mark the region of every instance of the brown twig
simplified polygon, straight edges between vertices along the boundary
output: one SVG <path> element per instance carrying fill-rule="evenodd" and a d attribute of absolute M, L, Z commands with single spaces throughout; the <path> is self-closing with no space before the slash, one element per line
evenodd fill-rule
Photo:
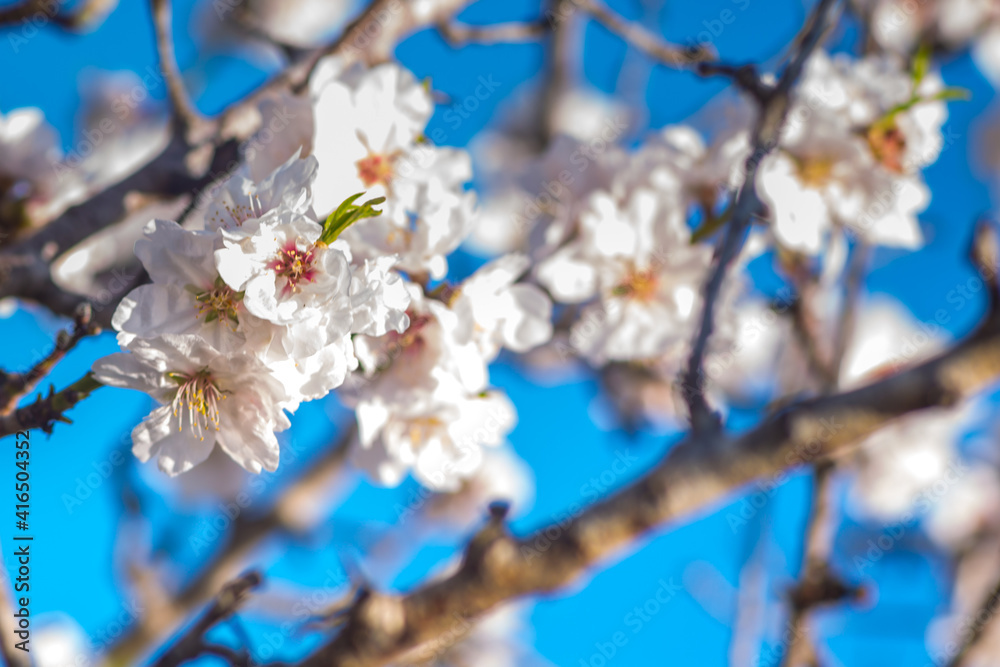
<path fill-rule="evenodd" d="M 612 32 L 659 63 L 673 68 L 687 68 L 702 62 L 715 60 L 715 54 L 710 50 L 700 45 L 686 47 L 670 44 L 639 25 L 626 20 L 611 10 L 598 0 L 571 0 L 572 4 L 588 14 Z"/>
<path fill-rule="evenodd" d="M 974 334 L 949 351 L 921 365 L 854 391 L 801 401 L 740 436 L 732 437 L 721 433 L 691 437 L 673 448 L 667 459 L 633 485 L 584 510 L 572 520 L 522 539 L 511 537 L 500 522 L 492 521 L 468 545 L 462 565 L 455 574 L 405 595 L 363 594 L 348 614 L 345 625 L 335 638 L 302 663 L 305 667 L 358 667 L 379 665 L 441 649 L 456 627 L 465 625 L 505 600 L 555 590 L 569 583 L 596 562 L 609 556 L 653 527 L 717 503 L 730 492 L 757 478 L 767 477 L 844 452 L 856 442 L 899 416 L 934 406 L 948 406 L 992 384 L 1000 374 L 1000 319 L 993 313 Z M 544 540 L 544 550 L 536 546 L 536 540 Z M 556 531 L 557 540 L 543 537 Z"/>
<path fill-rule="evenodd" d="M 172 31 L 172 17 L 171 0 L 151 0 L 151 6 L 156 45 L 161 71 L 165 78 L 168 97 L 173 111 L 173 119 L 178 132 L 186 133 L 201 123 L 202 119 L 187 93 L 174 50 Z"/>
<path fill-rule="evenodd" d="M 64 414 L 95 390 L 103 386 L 89 372 L 83 377 L 61 391 L 56 392 L 54 387 L 50 387 L 49 394 L 43 397 L 40 393 L 35 402 L 18 409 L 7 415 L 0 417 L 0 438 L 22 431 L 38 429 L 50 434 L 55 422 L 72 423 Z"/>
<path fill-rule="evenodd" d="M 25 374 L 15 373 L 10 375 L 0 370 L 0 417 L 5 417 L 13 413 L 19 401 L 34 390 L 40 381 L 46 377 L 52 370 L 83 338 L 100 333 L 100 328 L 92 324 L 92 311 L 90 305 L 85 303 L 78 306 L 72 330 L 62 331 L 58 334 L 54 350 Z"/>
<path fill-rule="evenodd" d="M 703 290 L 703 305 L 699 327 L 693 341 L 689 360 L 680 382 L 689 410 L 693 429 L 697 432 L 718 428 L 718 418 L 707 403 L 704 392 L 703 364 L 709 340 L 714 329 L 715 308 L 729 266 L 742 248 L 746 230 L 759 207 L 754 185 L 758 164 L 778 143 L 780 132 L 791 103 L 791 92 L 803 69 L 806 61 L 818 44 L 828 18 L 838 0 L 821 0 L 816 6 L 800 49 L 789 63 L 775 86 L 763 90 L 751 144 L 752 150 L 746 161 L 743 183 L 733 204 L 733 212 L 716 252 L 715 263 Z"/>
<path fill-rule="evenodd" d="M 108 12 L 113 5 L 109 0 L 86 0 L 79 9 L 71 13 L 59 12 L 58 5 L 63 4 L 57 0 L 25 0 L 23 2 L 0 9 L 0 26 L 11 26 L 31 20 L 34 24 L 35 20 L 49 22 L 65 30 L 78 31 L 87 28 L 95 27 Z"/>
<path fill-rule="evenodd" d="M 213 646 L 206 644 L 204 636 L 207 631 L 236 612 L 249 596 L 251 592 L 261 584 L 262 578 L 259 572 L 251 571 L 228 583 L 216 597 L 209 609 L 154 663 L 154 667 L 176 667 L 206 652 L 215 653 Z"/>
<path fill-rule="evenodd" d="M 155 625 L 151 625 L 141 618 L 119 639 L 106 655 L 106 664 L 112 665 L 136 663 L 151 643 L 160 640 L 162 636 L 176 628 L 192 610 L 205 603 L 222 584 L 232 578 L 245 564 L 247 559 L 262 542 L 278 530 L 295 530 L 295 508 L 301 507 L 301 498 L 315 497 L 317 489 L 328 488 L 332 478 L 340 471 L 351 441 L 356 437 L 357 425 L 354 423 L 343 429 L 338 437 L 317 460 L 312 462 L 302 476 L 290 484 L 270 508 L 263 514 L 255 516 L 243 511 L 235 518 L 225 547 L 159 611 Z"/>
<path fill-rule="evenodd" d="M 452 19 L 437 24 L 437 31 L 453 46 L 462 46 L 468 44 L 492 44 L 534 41 L 542 37 L 548 32 L 549 24 L 542 20 L 518 23 L 505 23 L 479 26 L 467 24 Z"/>

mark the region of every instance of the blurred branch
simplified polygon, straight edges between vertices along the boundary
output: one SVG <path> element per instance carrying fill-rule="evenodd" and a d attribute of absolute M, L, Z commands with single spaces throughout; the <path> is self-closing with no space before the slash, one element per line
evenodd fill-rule
<path fill-rule="evenodd" d="M 785 69 L 776 85 L 767 88 L 761 81 L 761 95 L 756 123 L 753 131 L 750 154 L 746 161 L 743 183 L 732 206 L 733 212 L 717 248 L 714 267 L 703 289 L 704 303 L 700 322 L 686 369 L 680 382 L 685 399 L 688 404 L 693 431 L 697 432 L 719 428 L 719 420 L 705 399 L 703 363 L 709 340 L 714 329 L 716 303 L 722 290 L 728 267 L 740 252 L 750 223 L 760 205 L 754 186 L 758 164 L 777 144 L 791 101 L 791 92 L 804 67 L 806 60 L 818 45 L 829 15 L 838 0 L 819 0 L 810 19 L 811 27 L 802 42 L 801 48 Z"/>
<path fill-rule="evenodd" d="M 154 667 L 176 667 L 204 653 L 219 654 L 218 647 L 206 643 L 204 636 L 207 631 L 236 612 L 246 600 L 251 592 L 262 583 L 260 572 L 252 571 L 241 576 L 228 584 L 222 589 L 209 609 L 154 663 Z M 227 651 L 226 656 L 234 655 Z"/>
<path fill-rule="evenodd" d="M 542 20 L 520 23 L 507 23 L 479 26 L 466 24 L 452 19 L 437 24 L 437 31 L 453 46 L 460 46 L 471 43 L 484 44 L 510 43 L 517 42 L 533 41 L 545 35 L 549 29 L 549 24 Z"/>
<path fill-rule="evenodd" d="M 173 118 L 177 132 L 186 133 L 200 123 L 201 117 L 191 100 L 185 88 L 174 50 L 172 31 L 172 12 L 170 0 L 151 0 L 151 6 L 157 51 L 161 70 L 165 78 L 168 97 L 174 114 Z"/>
<path fill-rule="evenodd" d="M 831 366 L 834 371 L 834 376 L 830 383 L 831 387 L 835 384 L 839 376 L 845 355 L 850 345 L 854 331 L 861 292 L 867 272 L 867 268 L 870 251 L 869 244 L 860 238 L 855 245 L 852 251 L 846 279 L 843 310 L 839 319 L 839 325 L 835 341 Z"/>
<path fill-rule="evenodd" d="M 836 469 L 834 461 L 825 460 L 815 463 L 811 510 L 807 520 L 803 572 L 798 583 L 789 593 L 791 611 L 788 623 L 792 640 L 781 664 L 788 665 L 818 665 L 814 638 L 806 626 L 809 614 L 816 607 L 860 596 L 861 589 L 848 585 L 832 571 L 830 562 L 837 523 L 833 508 L 832 487 Z"/>
<path fill-rule="evenodd" d="M 92 324 L 92 311 L 89 304 L 82 304 L 77 310 L 72 330 L 62 331 L 58 334 L 54 350 L 24 374 L 18 373 L 8 374 L 0 369 L 0 417 L 8 416 L 14 411 L 19 401 L 25 396 L 33 391 L 40 381 L 50 373 L 57 363 L 63 359 L 83 338 L 100 333 L 100 328 Z"/>
<path fill-rule="evenodd" d="M 670 67 L 679 68 L 689 67 L 698 63 L 714 60 L 715 54 L 708 49 L 700 45 L 686 47 L 670 44 L 638 24 L 630 22 L 611 10 L 599 0 L 571 0 L 571 4 L 577 6 L 630 45 L 638 49 L 659 63 Z"/>
<path fill-rule="evenodd" d="M 969 657 L 985 633 L 986 628 L 994 618 L 1000 606 L 1000 579 L 987 594 L 981 605 L 972 617 L 973 621 L 969 626 L 969 630 L 962 637 L 960 647 L 952 659 L 948 662 L 946 667 L 967 667 L 969 663 Z"/>
<path fill-rule="evenodd" d="M 85 0 L 80 8 L 74 12 L 68 13 L 59 12 L 58 8 L 61 3 L 57 0 L 26 0 L 18 4 L 0 8 L 0 27 L 16 25 L 30 20 L 34 24 L 36 19 L 44 24 L 50 22 L 63 29 L 73 31 L 96 27 L 116 4 L 116 0 Z"/>
<path fill-rule="evenodd" d="M 854 443 L 900 416 L 928 408 L 952 406 L 1000 379 L 1000 316 L 993 312 L 972 335 L 947 352 L 923 364 L 854 391 L 800 401 L 739 437 L 722 433 L 691 435 L 673 448 L 667 458 L 635 484 L 590 507 L 566 523 L 550 526 L 520 540 L 510 535 L 497 516 L 469 542 L 461 567 L 452 575 L 402 596 L 365 592 L 347 614 L 346 623 L 336 637 L 303 662 L 303 666 L 370 666 L 433 652 L 447 642 L 457 624 L 465 624 L 504 601 L 530 594 L 547 593 L 569 584 L 589 568 L 658 525 L 710 507 L 752 480 L 768 477 L 847 451 Z M 545 539 L 546 549 L 536 548 L 536 541 Z"/>
<path fill-rule="evenodd" d="M 303 498 L 315 498 L 318 490 L 329 487 L 332 477 L 340 471 L 351 441 L 356 437 L 357 429 L 356 421 L 340 430 L 337 437 L 317 460 L 311 462 L 301 477 L 291 483 L 264 514 L 255 516 L 248 512 L 242 512 L 233 520 L 229 538 L 222 550 L 158 612 L 155 619 L 139 618 L 108 652 L 105 662 L 110 665 L 133 664 L 140 658 L 151 642 L 156 641 L 179 625 L 189 613 L 207 601 L 222 584 L 230 579 L 244 566 L 248 557 L 266 539 L 279 530 L 294 531 L 296 510 L 301 507 Z"/>
<path fill-rule="evenodd" d="M 231 105 L 220 117 L 204 121 L 197 137 L 185 137 L 184 133 L 175 131 L 164 149 L 130 175 L 69 209 L 30 236 L 5 246 L 0 252 L 0 298 L 19 297 L 37 301 L 59 314 L 70 314 L 81 299 L 58 288 L 52 281 L 50 266 L 55 259 L 85 239 L 123 219 L 130 212 L 126 207 L 126 195 L 133 192 L 146 194 L 163 200 L 184 197 L 193 201 L 206 187 L 227 176 L 240 161 L 239 146 L 258 129 L 245 121 L 263 98 L 277 91 L 302 92 L 312 71 L 325 55 L 340 55 L 346 65 L 356 61 L 373 62 L 388 57 L 394 44 L 409 33 L 452 17 L 468 0 L 374 0 L 332 43 L 308 52 L 247 97 Z M 116 304 L 112 302 L 107 307 L 112 310 Z"/>

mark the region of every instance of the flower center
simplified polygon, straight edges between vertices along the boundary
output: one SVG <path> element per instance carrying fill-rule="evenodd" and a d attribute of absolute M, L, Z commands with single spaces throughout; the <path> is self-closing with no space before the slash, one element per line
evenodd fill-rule
<path fill-rule="evenodd" d="M 280 250 L 275 258 L 269 263 L 268 268 L 274 270 L 278 276 L 285 278 L 286 282 L 282 292 L 283 296 L 299 292 L 302 284 L 311 282 L 315 279 L 317 271 L 313 265 L 315 258 L 315 247 L 311 246 L 304 250 L 299 248 L 294 241 L 290 241 L 284 248 Z"/>
<path fill-rule="evenodd" d="M 412 446 L 416 447 L 423 444 L 427 440 L 438 430 L 444 425 L 442 421 L 435 417 L 422 417 L 414 419 L 409 422 L 408 435 Z"/>
<path fill-rule="evenodd" d="M 612 291 L 616 296 L 620 296 L 639 301 L 648 302 L 654 300 L 659 286 L 659 278 L 653 269 L 642 270 L 632 269 L 621 283 L 614 287 Z"/>
<path fill-rule="evenodd" d="M 197 317 L 204 317 L 204 321 L 208 323 L 218 320 L 227 323 L 234 331 L 238 322 L 238 309 L 243 297 L 243 292 L 236 292 L 218 276 L 213 287 L 208 290 L 194 292 L 198 306 Z"/>
<path fill-rule="evenodd" d="M 797 161 L 798 174 L 804 185 L 815 188 L 825 185 L 829 181 L 833 171 L 834 161 L 828 158 L 808 158 Z"/>
<path fill-rule="evenodd" d="M 200 438 L 204 441 L 204 431 L 209 429 L 220 430 L 219 401 L 225 398 L 224 392 L 218 388 L 209 372 L 205 369 L 193 374 L 173 372 L 167 373 L 168 378 L 174 381 L 178 386 L 172 405 L 174 417 L 180 417 L 179 431 L 183 429 L 185 413 L 189 425 Z"/>
<path fill-rule="evenodd" d="M 903 173 L 904 169 L 903 161 L 906 145 L 905 137 L 896 124 L 892 123 L 875 123 L 868 129 L 866 136 L 870 149 L 877 160 L 890 171 L 897 173 Z"/>
<path fill-rule="evenodd" d="M 250 194 L 246 203 L 234 203 L 231 205 L 225 205 L 225 209 L 236 227 L 241 227 L 247 220 L 260 217 L 263 212 L 262 207 L 256 194 Z"/>
<path fill-rule="evenodd" d="M 394 166 L 393 164 L 395 156 L 375 153 L 370 153 L 366 156 L 356 162 L 359 179 L 369 188 L 376 184 L 383 184 L 387 187 L 393 176 Z"/>

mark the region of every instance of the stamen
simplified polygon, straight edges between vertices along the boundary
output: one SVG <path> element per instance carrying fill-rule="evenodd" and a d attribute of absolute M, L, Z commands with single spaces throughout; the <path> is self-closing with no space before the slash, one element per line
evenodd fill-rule
<path fill-rule="evenodd" d="M 199 318 L 204 316 L 206 324 L 217 320 L 226 322 L 234 332 L 238 323 L 238 309 L 243 297 L 243 292 L 236 292 L 220 278 L 216 279 L 214 287 L 208 290 L 194 292 L 196 300 L 199 304 L 197 314 Z"/>
<path fill-rule="evenodd" d="M 183 430 L 184 420 L 183 416 L 185 409 L 188 422 L 200 439 L 204 441 L 204 431 L 213 427 L 215 431 L 220 431 L 219 401 L 225 398 L 225 393 L 218 388 L 207 368 L 191 375 L 174 372 L 168 373 L 167 377 L 179 385 L 172 403 L 174 417 L 180 416 L 178 431 Z"/>

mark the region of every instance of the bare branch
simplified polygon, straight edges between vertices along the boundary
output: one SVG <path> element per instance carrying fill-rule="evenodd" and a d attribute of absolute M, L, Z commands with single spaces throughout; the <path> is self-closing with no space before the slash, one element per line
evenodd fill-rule
<path fill-rule="evenodd" d="M 36 428 L 50 434 L 55 422 L 72 423 L 64 414 L 89 395 L 94 390 L 103 386 L 89 373 L 61 391 L 57 392 L 51 387 L 48 395 L 43 397 L 40 393 L 34 403 L 15 410 L 11 413 L 0 417 L 0 438 L 22 431 L 27 431 Z"/>
<path fill-rule="evenodd" d="M 653 527 L 710 506 L 752 480 L 765 476 L 778 477 L 790 469 L 846 452 L 856 441 L 904 414 L 936 406 L 951 406 L 1000 378 L 1000 318 L 991 315 L 974 334 L 948 352 L 911 369 L 851 392 L 805 400 L 774 416 L 742 436 L 730 437 L 722 433 L 690 437 L 675 447 L 667 458 L 637 483 L 588 508 L 570 522 L 547 528 L 550 535 L 557 530 L 562 535 L 543 550 L 535 547 L 546 531 L 521 539 L 513 538 L 496 518 L 470 541 L 461 567 L 453 575 L 402 596 L 365 592 L 351 610 L 340 634 L 302 663 L 306 666 L 372 666 L 403 658 L 425 657 L 441 648 L 456 626 L 464 625 L 507 599 L 557 590 Z"/>
<path fill-rule="evenodd" d="M 95 27 L 100 23 L 114 5 L 110 0 L 86 0 L 79 9 L 71 13 L 58 12 L 58 3 L 53 0 L 24 0 L 23 2 L 0 9 L 0 26 L 12 26 L 29 21 L 50 22 L 64 30 L 78 31 Z"/>
<path fill-rule="evenodd" d="M 251 592 L 262 583 L 260 572 L 251 571 L 226 585 L 218 595 L 212 605 L 154 664 L 154 667 L 175 667 L 206 652 L 214 652 L 212 647 L 205 643 L 204 634 L 218 623 L 235 613 L 246 600 Z"/>
<path fill-rule="evenodd" d="M 163 607 L 152 626 L 147 618 L 140 618 L 122 636 L 106 655 L 106 664 L 135 664 L 151 643 L 157 641 L 181 623 L 187 615 L 207 601 L 216 590 L 244 567 L 247 559 L 263 541 L 280 530 L 295 531 L 294 520 L 303 498 L 315 498 L 318 489 L 329 488 L 333 477 L 340 471 L 351 441 L 356 437 L 357 427 L 355 422 L 339 430 L 337 440 L 331 443 L 317 461 L 312 461 L 302 476 L 289 485 L 271 507 L 263 514 L 255 516 L 248 512 L 242 512 L 233 520 L 229 539 L 222 551 L 216 556 Z"/>
<path fill-rule="evenodd" d="M 598 0 L 571 0 L 571 2 L 590 15 L 609 30 L 659 63 L 673 68 L 686 68 L 701 62 L 714 60 L 714 53 L 700 45 L 686 47 L 670 44 L 639 25 L 628 21 L 612 11 Z"/>
<path fill-rule="evenodd" d="M 184 85 L 183 79 L 176 58 L 173 44 L 172 27 L 172 12 L 170 0 L 151 0 L 151 6 L 157 51 L 161 69 L 166 82 L 167 93 L 174 113 L 173 119 L 179 132 L 184 133 L 201 122 L 200 115 L 190 99 Z"/>
<path fill-rule="evenodd" d="M 83 338 L 100 333 L 100 328 L 92 324 L 92 312 L 89 304 L 83 304 L 77 309 L 73 329 L 59 333 L 55 347 L 51 353 L 24 374 L 8 374 L 0 370 L 0 416 L 8 416 L 14 411 L 19 401 L 36 388 L 39 382 L 51 372 L 55 365 L 65 357 Z"/>
<path fill-rule="evenodd" d="M 453 19 L 437 23 L 437 31 L 453 46 L 460 46 L 471 43 L 486 44 L 508 43 L 534 41 L 544 36 L 549 31 L 549 23 L 541 20 L 532 22 L 516 23 L 507 23 L 479 26 L 466 24 Z"/>
<path fill-rule="evenodd" d="M 715 308 L 729 266 L 741 250 L 748 227 L 760 204 L 756 194 L 754 184 L 759 163 L 777 144 L 791 101 L 791 91 L 801 73 L 806 61 L 819 42 L 829 15 L 838 0 L 820 0 L 814 11 L 809 30 L 802 41 L 802 47 L 785 69 L 776 85 L 765 93 L 761 100 L 752 140 L 752 151 L 746 161 L 744 179 L 733 206 L 733 212 L 716 252 L 715 263 L 703 291 L 704 301 L 699 328 L 692 344 L 692 350 L 681 382 L 695 431 L 717 428 L 718 418 L 708 404 L 704 394 L 703 364 L 708 342 L 715 325 Z"/>

